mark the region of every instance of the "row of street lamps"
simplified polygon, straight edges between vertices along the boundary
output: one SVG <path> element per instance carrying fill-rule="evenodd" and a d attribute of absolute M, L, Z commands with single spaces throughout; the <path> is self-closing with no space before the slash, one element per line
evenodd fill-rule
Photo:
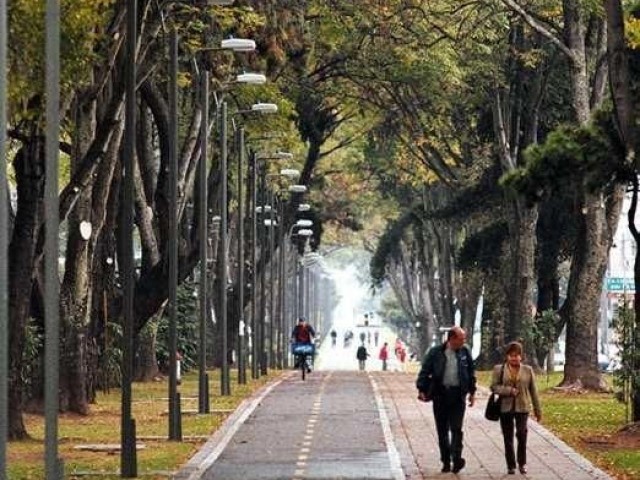
<path fill-rule="evenodd" d="M 267 161 L 293 159 L 286 151 L 264 156 L 247 148 L 244 128 L 241 124 L 235 131 L 236 139 L 234 151 L 237 162 L 237 216 L 238 220 L 236 282 L 237 286 L 235 316 L 237 329 L 236 350 L 239 383 L 246 383 L 247 354 L 251 356 L 251 371 L 253 379 L 268 373 L 268 368 L 287 366 L 287 356 L 284 352 L 284 333 L 290 325 L 283 320 L 287 314 L 285 297 L 286 269 L 286 239 L 293 234 L 304 237 L 313 235 L 310 220 L 294 222 L 285 238 L 284 197 L 275 194 L 267 185 Z M 221 339 L 221 396 L 231 394 L 229 355 L 230 347 L 228 313 L 229 276 L 228 197 L 228 134 L 229 115 L 227 102 L 216 99 L 217 106 L 215 114 L 219 146 L 219 214 L 210 219 L 208 184 L 209 142 L 209 74 L 204 70 L 200 77 L 202 119 L 200 161 L 198 168 L 197 216 L 199 259 L 199 337 L 198 376 L 198 411 L 203 414 L 210 413 L 209 380 L 206 371 L 207 350 L 206 333 L 209 316 L 209 274 L 210 226 L 217 220 L 219 234 L 216 268 L 217 292 L 217 309 Z M 178 36 L 173 30 L 170 36 L 170 115 L 171 119 L 169 173 L 169 322 L 169 440 L 182 441 L 180 397 L 177 386 L 177 291 L 179 270 L 178 257 L 178 220 L 177 191 L 178 153 L 177 113 Z M 137 473 L 135 446 L 135 422 L 131 417 L 130 372 L 124 365 L 123 370 L 121 477 L 134 477 Z M 248 212 L 252 222 L 250 266 L 252 276 L 249 302 L 251 306 L 250 326 L 245 322 L 244 221 Z M 208 47 L 201 50 L 230 50 L 236 52 L 250 52 L 255 50 L 255 41 L 246 39 L 226 39 L 217 47 Z M 256 103 L 246 110 L 238 110 L 231 115 L 267 114 L 277 112 L 277 105 L 270 103 Z M 267 78 L 260 73 L 243 73 L 235 76 L 234 84 L 264 84 Z M 243 186 L 247 151 L 249 155 L 249 185 L 251 206 L 245 210 Z M 291 185 L 285 191 L 299 196 L 307 190 L 304 185 Z M 127 318 L 127 305 L 132 305 L 132 299 L 125 299 L 125 325 L 133 325 L 133 313 Z M 279 245 L 280 255 L 278 265 L 275 260 L 276 242 L 275 230 L 280 227 Z M 132 348 L 132 332 L 125 329 L 125 347 Z M 280 175 L 292 177 L 300 174 L 295 169 L 282 169 Z M 267 312 L 266 283 L 267 264 L 269 268 L 269 312 Z M 304 295 L 303 277 L 301 275 L 297 295 Z M 302 303 L 296 305 L 294 296 L 291 311 L 302 311 Z M 308 204 L 301 204 L 297 210 L 304 212 L 310 208 Z M 125 362 L 131 362 L 132 353 L 125 351 Z M 125 272 L 125 297 L 128 293 Z M 275 311 L 278 294 L 279 313 Z M 276 205 L 281 206 L 276 219 Z M 265 328 L 269 324 L 268 341 Z M 278 293 L 274 285 L 281 285 Z M 130 64 L 135 67 L 135 56 Z M 276 326 L 275 318 L 281 319 Z M 258 296 L 258 273 L 260 288 Z M 257 221 L 262 214 L 262 222 Z"/>
<path fill-rule="evenodd" d="M 298 256 L 287 240 L 292 236 L 307 237 L 313 234 L 310 223 L 294 218 L 311 208 L 306 204 L 292 205 L 307 189 L 301 185 L 291 185 L 285 191 L 275 192 L 266 185 L 266 161 L 292 159 L 291 154 L 281 152 L 265 156 L 247 148 L 244 127 L 236 128 L 237 139 L 235 151 L 238 164 L 238 187 L 237 306 L 235 313 L 238 329 L 237 347 L 238 382 L 245 383 L 248 355 L 253 379 L 267 373 L 269 366 L 280 368 L 288 366 L 285 336 L 295 317 L 304 314 L 304 264 L 288 260 Z M 46 0 L 46 116 L 45 257 L 45 479 L 63 479 L 63 464 L 58 454 L 59 301 L 58 266 L 58 188 L 60 64 L 60 0 Z M 121 256 L 118 263 L 123 289 L 123 337 L 120 475 L 126 478 L 137 477 L 136 425 L 131 413 L 135 325 L 134 302 L 134 167 L 136 139 L 137 31 L 137 0 L 127 0 L 125 96 L 125 126 L 122 171 L 122 203 L 131 208 L 122 208 L 118 229 Z M 168 173 L 169 201 L 169 349 L 169 440 L 182 440 L 180 397 L 177 386 L 177 288 L 180 274 L 178 256 L 178 120 L 178 36 L 173 30 L 169 36 L 170 116 Z M 206 331 L 209 317 L 208 254 L 210 246 L 210 215 L 207 168 L 209 161 L 209 74 L 204 70 L 200 76 L 202 118 L 200 161 L 198 166 L 197 215 L 199 259 L 199 312 L 198 407 L 200 413 L 209 413 L 209 384 L 206 369 Z M 227 105 L 223 100 L 218 105 L 216 114 L 220 144 L 220 236 L 218 256 L 218 309 L 222 339 L 221 395 L 230 395 L 229 344 L 227 318 L 228 266 Z M 6 478 L 8 344 L 6 334 L 0 344 L 0 478 Z M 0 125 L 7 124 L 7 0 L 0 1 Z M 244 218 L 251 218 L 250 251 L 250 321 L 245 323 Z M 8 304 L 7 255 L 0 255 L 0 330 L 8 331 Z M 255 51 L 255 41 L 246 39 L 225 39 L 217 46 L 203 50 Z M 0 202 L 0 252 L 8 249 L 8 202 Z M 258 103 L 237 114 L 264 114 L 277 112 L 276 104 Z M 262 84 L 266 77 L 258 73 L 241 73 L 232 83 Z M 244 209 L 242 188 L 247 152 L 249 156 L 249 205 Z M 0 198 L 7 198 L 6 168 L 0 168 Z M 0 159 L 6 159 L 6 130 L 0 127 Z M 267 314 L 266 283 L 267 263 L 269 267 L 270 309 Z M 291 177 L 298 173 L 289 167 L 280 171 L 280 175 Z M 234 0 L 207 0 L 214 5 L 230 5 Z M 268 344 L 265 328 L 269 324 Z M 296 211 L 287 219 L 288 210 Z"/>
<path fill-rule="evenodd" d="M 289 160 L 294 157 L 285 151 L 264 155 L 247 148 L 244 127 L 236 127 L 237 193 L 238 242 L 237 247 L 235 325 L 238 331 L 235 348 L 238 370 L 238 383 L 246 382 L 247 355 L 251 357 L 251 371 L 253 379 L 268 373 L 268 368 L 281 368 L 288 365 L 288 355 L 285 351 L 285 333 L 293 322 L 291 313 L 300 312 L 302 303 L 291 299 L 293 307 L 287 310 L 285 285 L 287 281 L 287 240 L 290 236 L 307 237 L 313 234 L 311 220 L 300 220 L 292 224 L 286 237 L 287 222 L 285 205 L 306 192 L 305 185 L 291 185 L 277 192 L 267 185 L 267 178 L 273 176 L 295 177 L 300 173 L 292 168 L 283 168 L 279 174 L 267 174 L 267 162 L 271 160 Z M 221 395 L 231 394 L 229 355 L 230 347 L 228 313 L 229 276 L 228 199 L 228 107 L 226 101 L 219 101 L 216 112 L 220 159 L 219 235 L 216 278 L 218 283 L 216 316 L 219 321 L 221 340 Z M 199 168 L 198 211 L 199 247 L 200 251 L 199 320 L 200 338 L 198 396 L 199 413 L 210 412 L 208 377 L 206 373 L 206 328 L 208 316 L 207 254 L 209 245 L 207 176 L 209 113 L 208 73 L 202 72 L 202 110 L 201 155 Z M 169 439 L 181 440 L 180 396 L 177 390 L 176 368 L 177 340 L 175 336 L 176 315 L 177 261 L 177 209 L 172 202 L 170 262 L 170 336 Z M 251 205 L 247 208 L 252 224 L 250 266 L 251 275 L 249 304 L 251 305 L 250 326 L 245 321 L 245 272 L 244 231 L 245 211 L 243 201 L 245 153 L 249 153 L 249 185 Z M 245 39 L 228 39 L 221 42 L 220 49 L 230 49 L 237 52 L 252 52 L 256 43 Z M 171 80 L 174 104 L 177 93 L 177 38 L 174 32 L 171 42 Z M 277 105 L 269 103 L 256 103 L 247 110 L 238 110 L 231 115 L 265 114 L 277 112 Z M 263 74 L 244 73 L 236 76 L 235 83 L 261 84 L 266 80 Z M 308 204 L 301 204 L 296 210 L 302 214 L 310 208 Z M 172 109 L 172 125 L 178 125 L 177 112 Z M 299 276 L 299 293 L 303 295 L 303 276 Z M 169 197 L 174 201 L 177 193 L 174 185 Z M 172 156 L 172 162 L 177 160 L 177 149 Z M 172 175 L 169 182 L 175 185 L 176 179 Z M 172 171 L 177 171 L 177 164 L 172 163 Z M 265 295 L 269 283 L 269 300 Z M 288 200 L 284 193 L 289 193 L 293 196 Z M 269 267 L 269 280 L 265 277 Z M 283 320 L 290 316 L 289 323 Z M 279 238 L 275 233 L 279 227 Z"/>

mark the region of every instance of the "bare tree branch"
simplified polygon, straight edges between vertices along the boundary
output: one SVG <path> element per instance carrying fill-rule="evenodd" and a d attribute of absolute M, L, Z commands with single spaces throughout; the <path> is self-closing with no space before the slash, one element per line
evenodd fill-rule
<path fill-rule="evenodd" d="M 574 54 L 562 41 L 539 22 L 521 6 L 514 0 L 501 0 L 501 2 L 515 12 L 519 14 L 524 21 L 532 28 L 542 35 L 555 45 L 560 50 L 573 62 L 577 61 Z"/>

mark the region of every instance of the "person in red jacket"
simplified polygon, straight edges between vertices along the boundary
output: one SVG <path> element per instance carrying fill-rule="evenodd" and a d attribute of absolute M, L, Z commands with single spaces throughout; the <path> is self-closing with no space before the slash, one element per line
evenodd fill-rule
<path fill-rule="evenodd" d="M 387 362 L 389 353 L 388 350 L 388 344 L 389 343 L 385 342 L 380 350 L 379 354 L 379 358 L 382 362 L 382 370 L 385 371 L 387 370 Z"/>
<path fill-rule="evenodd" d="M 291 335 L 292 351 L 294 353 L 295 359 L 294 367 L 298 368 L 300 365 L 301 360 L 307 361 L 302 354 L 297 354 L 300 347 L 309 346 L 312 352 L 314 351 L 313 339 L 315 336 L 315 331 L 312 326 L 308 324 L 304 317 L 300 317 L 297 324 L 294 328 Z M 311 353 L 310 357 L 311 364 L 313 359 L 313 353 Z M 311 370 L 309 366 L 307 366 L 307 371 L 310 372 Z"/>
<path fill-rule="evenodd" d="M 302 316 L 298 320 L 298 324 L 294 328 L 291 336 L 293 343 L 311 344 L 313 339 L 315 335 L 315 331 L 311 325 L 310 326 Z"/>

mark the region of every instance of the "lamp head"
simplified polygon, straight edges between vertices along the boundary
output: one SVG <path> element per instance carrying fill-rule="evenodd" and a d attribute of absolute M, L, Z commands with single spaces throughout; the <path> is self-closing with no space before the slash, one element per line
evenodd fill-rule
<path fill-rule="evenodd" d="M 277 113 L 278 111 L 278 107 L 276 104 L 270 103 L 256 103 L 251 106 L 251 110 L 252 112 L 263 113 Z"/>
<path fill-rule="evenodd" d="M 256 47 L 255 41 L 250 39 L 234 38 L 229 38 L 221 41 L 221 48 L 235 51 L 240 52 L 250 52 L 255 51 Z"/>
<path fill-rule="evenodd" d="M 274 154 L 275 159 L 276 158 L 279 159 L 293 159 L 293 154 L 289 152 L 279 151 Z"/>
<path fill-rule="evenodd" d="M 290 185 L 288 188 L 289 191 L 295 193 L 303 193 L 307 191 L 307 187 L 304 185 Z"/>
<path fill-rule="evenodd" d="M 313 225 L 313 221 L 308 219 L 298 219 L 295 225 L 301 227 L 310 227 Z"/>
<path fill-rule="evenodd" d="M 280 171 L 280 175 L 290 177 L 294 177 L 299 176 L 300 173 L 299 170 L 293 169 L 283 169 Z"/>
<path fill-rule="evenodd" d="M 236 76 L 236 83 L 255 84 L 262 84 L 266 83 L 266 77 L 264 74 L 256 73 L 244 73 Z"/>

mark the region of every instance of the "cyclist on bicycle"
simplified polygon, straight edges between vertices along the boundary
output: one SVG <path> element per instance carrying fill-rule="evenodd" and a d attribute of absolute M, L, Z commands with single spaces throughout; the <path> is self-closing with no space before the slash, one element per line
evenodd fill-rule
<path fill-rule="evenodd" d="M 313 339 L 315 336 L 315 331 L 312 326 L 310 326 L 303 316 L 298 319 L 298 324 L 294 328 L 291 335 L 291 340 L 295 350 L 296 346 L 307 345 L 313 346 Z M 295 366 L 297 369 L 299 367 L 300 355 L 296 355 L 296 359 Z M 310 368 L 308 366 L 307 370 L 310 372 Z"/>

